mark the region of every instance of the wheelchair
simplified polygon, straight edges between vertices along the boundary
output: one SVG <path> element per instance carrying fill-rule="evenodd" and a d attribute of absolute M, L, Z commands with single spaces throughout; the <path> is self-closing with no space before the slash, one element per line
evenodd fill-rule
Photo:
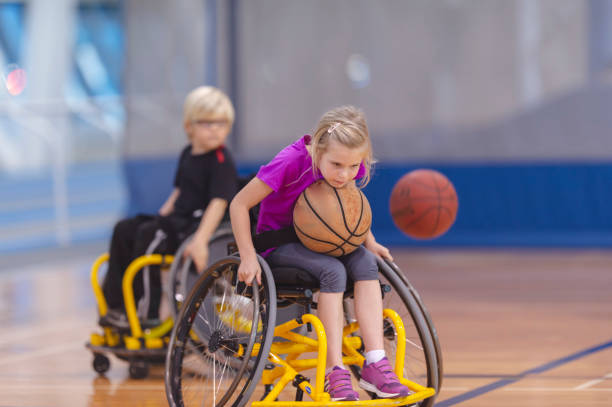
<path fill-rule="evenodd" d="M 129 363 L 129 376 L 134 379 L 141 379 L 148 376 L 151 364 L 164 364 L 169 338 L 180 303 L 181 294 L 191 285 L 197 273 L 190 263 L 183 261 L 182 254 L 186 246 L 192 240 L 192 233 L 184 239 L 177 252 L 172 254 L 153 254 L 154 245 L 150 246 L 146 254 L 133 260 L 127 268 L 123 276 L 122 285 L 126 314 L 128 318 L 129 328 L 120 328 L 101 324 L 102 332 L 92 333 L 86 346 L 93 354 L 93 369 L 101 375 L 110 369 L 110 354 Z M 159 266 L 162 272 L 169 272 L 167 292 L 172 292 L 169 298 L 170 315 L 161 321 L 147 319 L 146 314 L 150 298 L 150 292 L 147 288 L 148 284 L 148 270 L 150 266 Z M 96 259 L 91 270 L 90 280 L 97 304 L 99 316 L 103 317 L 109 309 L 100 284 L 103 265 L 108 261 L 109 256 L 106 252 Z M 227 254 L 227 242 L 234 240 L 229 223 L 221 224 L 209 242 L 209 259 L 217 259 Z M 145 306 L 137 307 L 134 296 L 133 283 L 135 276 L 140 272 L 144 273 L 144 294 L 140 304 Z"/>
<path fill-rule="evenodd" d="M 188 295 L 184 298 L 169 339 L 165 375 L 166 394 L 170 406 L 243 406 L 249 404 L 255 407 L 344 405 L 349 406 L 394 406 L 405 405 L 432 406 L 442 384 L 442 356 L 435 327 L 421 299 L 404 274 L 393 262 L 378 260 L 379 276 L 383 305 L 385 351 L 400 381 L 414 392 L 409 396 L 395 399 L 376 399 L 376 394 L 369 394 L 370 400 L 332 402 L 324 389 L 324 381 L 327 345 L 325 331 L 321 322 L 311 311 L 316 308 L 316 293 L 319 283 L 304 270 L 282 267 L 271 269 L 263 258 L 258 258 L 262 271 L 262 285 L 247 286 L 236 279 L 240 259 L 235 251 L 209 267 L 198 277 Z M 344 295 L 343 361 L 358 379 L 365 359 L 363 342 L 359 334 L 359 327 L 352 313 L 352 287 Z M 277 310 L 296 304 L 304 310 L 299 316 L 277 324 Z M 310 371 L 310 377 L 305 376 L 306 371 Z"/>

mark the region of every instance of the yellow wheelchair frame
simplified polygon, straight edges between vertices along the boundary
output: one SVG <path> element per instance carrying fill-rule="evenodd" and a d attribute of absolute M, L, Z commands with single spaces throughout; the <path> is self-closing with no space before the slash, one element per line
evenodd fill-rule
<path fill-rule="evenodd" d="M 435 395 L 435 389 L 428 387 L 424 387 L 403 377 L 405 344 L 405 334 L 403 322 L 398 314 L 390 309 L 385 309 L 382 314 L 391 320 L 398 335 L 397 339 L 399 346 L 397 351 L 394 370 L 401 382 L 413 391 L 411 395 L 401 398 L 335 402 L 331 402 L 329 394 L 324 391 L 324 377 L 326 369 L 327 339 L 322 322 L 314 314 L 306 314 L 298 319 L 289 321 L 275 328 L 274 335 L 285 339 L 289 342 L 273 342 L 268 360 L 278 366 L 273 369 L 264 371 L 262 377 L 262 384 L 271 385 L 278 379 L 272 391 L 267 394 L 263 400 L 251 403 L 253 407 L 328 406 L 332 403 L 338 403 L 344 406 L 394 406 L 409 405 Z M 357 365 L 362 367 L 365 358 L 357 351 L 362 347 L 361 338 L 351 335 L 359 329 L 358 323 L 354 322 L 343 328 L 343 364 L 348 365 Z M 297 378 L 299 388 L 310 397 L 313 401 L 275 401 L 284 388 Z M 317 340 L 299 334 L 291 331 L 307 323 L 311 323 L 316 334 Z M 315 383 L 314 387 L 298 373 L 316 367 Z M 303 353 L 317 352 L 317 357 L 313 359 L 298 359 Z M 287 359 L 282 359 L 279 355 L 288 354 Z"/>
<path fill-rule="evenodd" d="M 170 270 L 170 279 L 183 277 L 172 273 L 189 272 L 190 259 L 186 268 L 180 268 L 183 264 L 179 261 L 187 243 L 192 239 L 189 235 L 183 242 L 175 254 L 153 254 L 143 255 L 133 260 L 126 269 L 122 282 L 122 289 L 129 329 L 119 329 L 115 327 L 104 326 L 101 333 L 92 333 L 86 347 L 90 349 L 94 355 L 93 367 L 96 372 L 103 374 L 110 368 L 110 361 L 107 355 L 114 355 L 129 362 L 129 373 L 132 378 L 143 378 L 147 376 L 150 362 L 163 363 L 166 355 L 166 350 L 179 303 L 170 303 L 172 314 L 158 325 L 143 327 L 138 317 L 133 288 L 133 282 L 137 274 L 147 266 L 159 266 L 164 273 Z M 103 317 L 108 311 L 108 306 L 100 284 L 100 271 L 102 267 L 109 259 L 109 254 L 105 253 L 97 258 L 91 267 L 90 281 L 97 305 L 99 317 Z M 223 224 L 216 230 L 209 243 L 209 248 L 211 255 L 221 256 L 227 253 L 227 241 L 232 239 L 231 229 Z M 172 281 L 170 291 L 179 289 Z M 173 292 L 168 301 L 177 301 Z"/>
<path fill-rule="evenodd" d="M 170 333 L 174 322 L 172 317 L 167 318 L 159 325 L 144 330 L 138 317 L 134 296 L 133 281 L 137 273 L 145 267 L 150 266 L 160 266 L 162 270 L 167 270 L 169 265 L 175 260 L 173 255 L 150 254 L 139 257 L 132 261 L 126 270 L 122 282 L 122 288 L 129 325 L 129 332 L 125 332 L 113 327 L 105 326 L 102 333 L 92 333 L 86 347 L 90 349 L 94 355 L 93 368 L 99 373 L 105 373 L 110 367 L 110 362 L 106 354 L 113 354 L 119 358 L 128 360 L 130 364 L 129 370 L 131 378 L 142 378 L 148 375 L 148 361 L 153 360 L 163 362 L 165 355 Z M 101 266 L 109 260 L 109 254 L 105 253 L 97 258 L 91 268 L 90 281 L 95 297 L 100 317 L 106 315 L 108 308 L 99 280 L 99 273 Z"/>
<path fill-rule="evenodd" d="M 257 319 L 257 313 L 241 315 L 239 310 L 226 305 L 209 305 L 215 312 L 205 311 L 207 296 L 215 291 L 215 282 L 223 278 L 223 273 L 235 275 L 240 260 L 236 255 L 220 260 L 201 275 L 182 307 L 171 334 L 166 363 L 166 394 L 171 407 L 192 405 L 187 399 L 195 398 L 192 393 L 198 393 L 204 398 L 212 397 L 211 404 L 193 400 L 195 405 L 212 405 L 240 407 L 249 402 L 252 407 L 327 406 L 331 405 L 354 406 L 403 406 L 408 405 L 431 406 L 441 384 L 442 362 L 436 331 L 418 295 L 394 264 L 383 265 L 388 276 L 395 275 L 393 285 L 405 287 L 410 296 L 410 316 L 418 331 L 425 355 L 428 385 L 422 385 L 404 377 L 407 339 L 404 322 L 397 312 L 389 308 L 384 309 L 382 317 L 392 325 L 390 329 L 396 344 L 394 370 L 401 382 L 413 391 L 411 395 L 400 398 L 377 398 L 355 401 L 332 401 L 323 386 L 326 367 L 327 341 L 323 323 L 313 314 L 307 313 L 275 326 L 275 317 L 264 316 L 264 323 L 274 326 L 273 330 L 262 329 L 262 320 Z M 184 361 L 194 355 L 202 361 L 225 371 L 228 366 L 220 367 L 224 358 L 236 361 L 236 376 L 250 374 L 240 390 L 237 386 L 241 379 L 233 379 L 224 395 L 210 396 L 204 385 L 197 384 L 190 388 L 194 375 Z M 364 361 L 362 339 L 355 334 L 359 328 L 358 322 L 349 322 L 343 329 L 342 347 L 344 365 L 362 368 Z M 253 284 L 251 291 L 247 288 L 237 295 L 252 297 L 253 309 L 259 304 L 259 290 L 268 291 L 268 314 L 276 314 L 276 304 L 283 296 L 277 298 L 274 278 L 265 261 L 259 258 L 262 269 L 262 285 Z M 213 330 L 213 325 L 229 332 L 241 332 L 242 338 L 231 345 L 230 335 L 218 335 L 228 343 L 219 345 L 213 343 L 213 337 L 218 332 L 203 332 L 204 328 Z M 296 388 L 295 400 L 277 400 L 289 383 Z M 198 321 L 202 311 L 216 320 L 197 328 L 194 323 Z M 314 333 L 314 338 L 295 332 L 305 325 L 309 325 Z M 300 373 L 315 368 L 313 384 Z M 222 388 L 223 375 L 218 383 L 212 386 L 213 393 Z M 224 346 L 222 359 L 211 359 Z M 262 396 L 255 388 L 263 385 L 265 389 Z M 228 305 L 235 293 L 230 292 L 222 298 L 229 298 Z M 214 372 L 211 379 L 204 375 L 204 381 L 216 380 Z M 250 343 L 244 344 L 245 337 L 250 335 Z M 258 401 L 249 400 L 256 392 Z M 252 324 L 245 329 L 245 320 Z M 237 282 L 230 288 L 238 290 Z M 302 400 L 305 394 L 310 400 Z M 316 357 L 307 357 L 314 353 Z"/>

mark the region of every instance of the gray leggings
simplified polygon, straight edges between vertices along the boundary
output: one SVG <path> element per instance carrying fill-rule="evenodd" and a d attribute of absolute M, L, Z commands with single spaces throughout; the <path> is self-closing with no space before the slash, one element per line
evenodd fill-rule
<path fill-rule="evenodd" d="M 353 281 L 372 280 L 378 280 L 378 269 L 376 257 L 373 253 L 361 246 L 351 253 L 340 257 L 334 257 L 314 252 L 308 249 L 300 243 L 288 243 L 277 248 L 265 258 L 271 267 L 279 266 L 300 268 L 308 272 L 320 281 L 320 292 L 343 292 L 346 290 L 347 274 Z"/>

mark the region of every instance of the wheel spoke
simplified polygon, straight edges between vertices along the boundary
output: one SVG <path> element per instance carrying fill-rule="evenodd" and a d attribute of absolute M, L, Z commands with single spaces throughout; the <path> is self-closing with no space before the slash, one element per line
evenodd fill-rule
<path fill-rule="evenodd" d="M 203 273 L 196 283 L 200 287 L 193 289 L 186 299 L 172 333 L 169 346 L 172 350 L 169 358 L 166 379 L 166 386 L 171 395 L 169 399 L 171 406 L 215 406 L 219 405 L 237 407 L 250 403 L 250 396 L 254 390 L 264 366 L 272 339 L 273 329 L 267 330 L 269 323 L 275 321 L 268 314 L 265 320 L 261 313 L 262 308 L 256 309 L 250 293 L 238 289 L 238 285 L 230 282 L 236 280 L 237 264 L 233 257 L 229 261 L 222 259 Z M 259 354 L 239 357 L 234 356 L 241 345 L 246 352 L 259 342 Z M 255 293 L 257 301 L 269 302 L 267 297 L 271 295 L 269 288 Z M 195 313 L 196 317 L 191 320 L 186 317 Z M 259 323 L 261 331 L 255 326 L 254 321 Z M 195 333 L 197 338 L 189 334 L 189 331 Z"/>

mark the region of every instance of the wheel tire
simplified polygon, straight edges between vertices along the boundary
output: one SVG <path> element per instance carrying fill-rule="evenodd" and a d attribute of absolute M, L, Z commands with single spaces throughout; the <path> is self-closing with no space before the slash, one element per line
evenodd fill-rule
<path fill-rule="evenodd" d="M 388 261 L 384 261 L 386 265 L 391 268 L 404 283 L 411 293 L 419 307 L 423 316 L 424 317 L 429 329 L 435 349 L 438 373 L 438 388 L 435 389 L 438 394 L 443 382 L 443 360 L 441 348 L 436 329 L 434 325 L 431 317 L 420 296 L 408 280 L 404 273 L 399 268 L 395 263 Z"/>
<path fill-rule="evenodd" d="M 441 363 L 438 362 L 440 353 L 437 335 L 430 319 L 423 307 L 417 293 L 397 267 L 392 267 L 385 262 L 379 261 L 380 281 L 390 290 L 384 293 L 383 302 L 383 308 L 390 308 L 397 312 L 402 319 L 406 330 L 407 345 L 405 359 L 405 367 L 404 371 L 407 378 L 427 387 L 435 388 L 437 396 L 440 388 L 441 378 Z M 394 364 L 395 355 L 394 350 L 396 342 L 394 338 L 395 333 L 391 324 L 385 322 L 385 350 L 391 363 Z M 352 298 L 345 302 L 345 319 L 350 320 L 354 319 L 351 314 Z M 435 396 L 416 403 L 420 407 L 433 407 Z M 359 381 L 361 368 L 351 364 L 350 369 Z M 376 398 L 376 394 L 367 392 L 372 398 Z"/>
<path fill-rule="evenodd" d="M 220 260 L 208 268 L 199 278 L 182 306 L 171 335 L 167 353 L 165 382 L 167 398 L 170 406 L 225 406 L 240 407 L 249 402 L 261 376 L 261 372 L 265 366 L 272 341 L 276 315 L 276 293 L 272 275 L 266 263 L 260 258 L 262 273 L 262 286 L 254 282 L 252 288 L 237 283 L 237 270 L 241 260 L 235 255 Z M 259 349 L 258 354 L 247 358 L 235 354 L 240 347 L 243 355 L 253 355 L 252 350 Z"/>
<path fill-rule="evenodd" d="M 129 365 L 129 372 L 130 378 L 135 379 L 143 379 L 147 377 L 149 372 L 149 365 L 146 361 L 142 360 L 132 360 Z"/>
<path fill-rule="evenodd" d="M 94 354 L 94 357 L 92 365 L 93 365 L 93 369 L 99 374 L 103 374 L 109 370 L 110 366 L 110 362 L 109 358 L 104 355 L 100 354 Z"/>
<path fill-rule="evenodd" d="M 166 288 L 166 293 L 170 306 L 172 317 L 176 320 L 182 304 L 186 299 L 194 283 L 199 276 L 194 267 L 190 257 L 184 258 L 183 254 L 188 244 L 192 241 L 193 234 L 183 241 L 175 254 L 173 263 L 171 265 L 169 275 L 169 283 Z M 227 243 L 233 240 L 233 236 L 231 228 L 228 224 L 222 224 L 213 235 L 209 242 L 209 260 L 214 261 L 227 256 Z"/>

